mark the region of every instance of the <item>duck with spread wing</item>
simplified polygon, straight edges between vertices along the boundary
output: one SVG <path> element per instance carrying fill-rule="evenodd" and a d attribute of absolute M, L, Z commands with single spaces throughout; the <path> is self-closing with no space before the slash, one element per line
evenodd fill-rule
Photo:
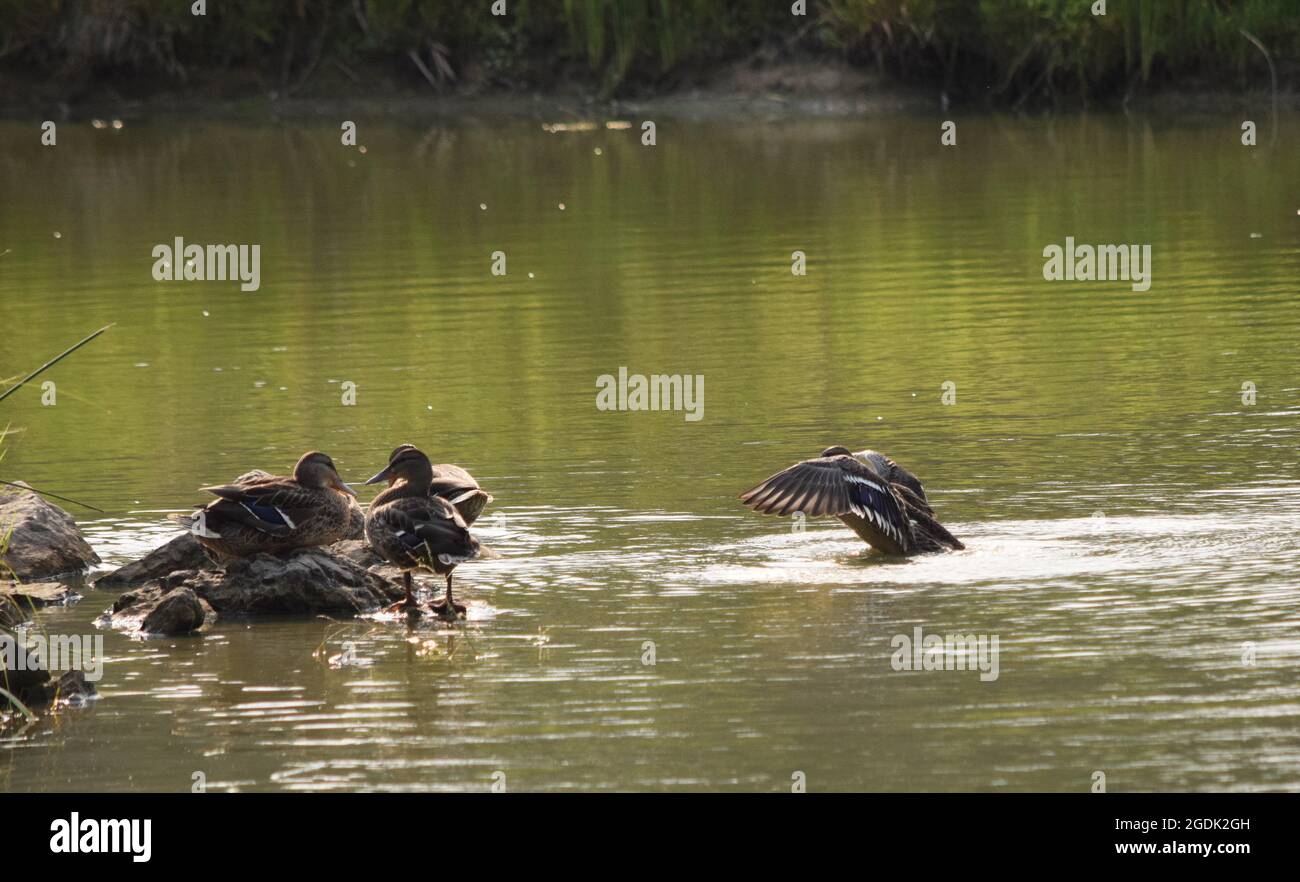
<path fill-rule="evenodd" d="M 901 555 L 960 549 L 966 547 L 936 520 L 919 479 L 885 455 L 869 449 L 854 453 L 841 445 L 825 449 L 820 457 L 802 461 L 766 479 L 739 497 L 745 505 L 763 514 L 790 515 L 800 512 L 807 517 L 836 516 L 873 548 L 888 554 Z"/>

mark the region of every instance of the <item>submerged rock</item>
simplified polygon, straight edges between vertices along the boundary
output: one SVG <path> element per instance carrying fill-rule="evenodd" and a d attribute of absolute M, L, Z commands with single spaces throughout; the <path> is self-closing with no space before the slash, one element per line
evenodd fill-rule
<path fill-rule="evenodd" d="M 218 614 L 248 615 L 329 614 L 355 615 L 373 610 L 403 597 L 402 588 L 346 556 L 325 548 L 306 548 L 275 555 L 266 553 L 228 562 L 223 569 L 182 569 L 120 596 L 106 613 L 107 622 L 116 627 L 131 627 L 161 633 L 185 633 L 213 621 Z M 201 607 L 197 613 L 191 598 Z M 191 625 L 186 631 L 176 629 Z"/>
<path fill-rule="evenodd" d="M 60 582 L 36 582 L 34 583 L 16 583 L 8 585 L 0 585 L 0 605 L 9 599 L 21 607 L 43 606 L 67 603 L 81 597 L 67 585 Z"/>
<path fill-rule="evenodd" d="M 213 565 L 202 546 L 191 533 L 183 533 L 140 559 L 93 580 L 92 584 L 97 589 L 113 589 L 137 587 L 180 570 L 195 570 L 211 568 Z"/>
<path fill-rule="evenodd" d="M 38 583 L 19 583 L 0 585 L 0 628 L 12 629 L 28 620 L 36 607 L 67 603 L 80 599 L 80 595 L 76 594 L 69 586 L 59 582 L 40 582 Z M 0 664 L 11 658 L 6 653 L 11 651 L 5 646 L 0 644 Z M 0 633 L 0 637 L 10 636 Z M 8 674 L 8 667 L 3 671 Z"/>
<path fill-rule="evenodd" d="M 27 704 L 81 704 L 88 698 L 96 695 L 96 689 L 86 678 L 83 672 L 78 670 L 71 670 L 63 673 L 56 679 L 46 682 L 38 692 L 28 697 Z"/>
<path fill-rule="evenodd" d="M 40 578 L 83 570 L 91 565 L 99 563 L 100 559 L 85 540 L 71 515 L 46 500 L 30 489 L 7 488 L 0 491 L 0 530 L 12 530 L 3 562 L 19 579 Z"/>
<path fill-rule="evenodd" d="M 0 686 L 29 708 L 47 705 L 56 701 L 63 703 L 77 703 L 95 694 L 95 688 L 86 680 L 83 672 L 75 670 L 66 672 L 56 678 L 52 678 L 49 672 L 28 648 L 19 644 L 13 635 L 0 632 Z M 10 704 L 6 697 L 0 694 L 0 711 Z"/>
<path fill-rule="evenodd" d="M 25 705 L 29 708 L 41 707 L 52 704 L 80 704 L 90 697 L 96 695 L 95 687 L 85 677 L 84 673 L 76 670 L 68 671 L 52 679 L 46 670 L 37 670 L 21 673 L 32 675 L 22 681 L 10 675 L 7 689 Z M 0 710 L 9 703 L 0 695 Z"/>
<path fill-rule="evenodd" d="M 38 662 L 31 652 L 25 647 L 11 634 L 0 632 L 0 686 L 26 702 L 26 697 L 32 694 L 34 690 L 41 688 L 49 681 L 50 675 Z"/>
<path fill-rule="evenodd" d="M 206 611 L 203 604 L 198 597 L 190 588 L 180 587 L 172 590 L 161 597 L 141 622 L 140 629 L 145 632 L 166 635 L 182 635 L 191 633 L 202 627 L 206 618 Z"/>
<path fill-rule="evenodd" d="M 0 628 L 13 628 L 27 620 L 30 607 L 4 595 L 0 595 Z"/>

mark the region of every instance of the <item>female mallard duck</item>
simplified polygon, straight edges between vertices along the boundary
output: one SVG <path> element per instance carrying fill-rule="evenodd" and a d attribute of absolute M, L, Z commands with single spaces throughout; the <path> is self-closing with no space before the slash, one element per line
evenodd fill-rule
<path fill-rule="evenodd" d="M 340 477 L 330 456 L 319 452 L 308 452 L 299 459 L 291 477 L 245 475 L 233 484 L 200 488 L 221 497 L 182 519 L 201 544 L 221 558 L 244 557 L 261 552 L 280 552 L 296 548 L 329 544 L 343 538 L 350 520 L 354 493 Z"/>
<path fill-rule="evenodd" d="M 463 518 L 467 526 L 472 525 L 493 497 L 481 488 L 475 479 L 465 470 L 453 464 L 432 465 L 433 474 L 430 487 L 432 495 L 439 497 L 453 505 Z M 411 444 L 402 444 L 393 450 L 389 458 L 390 465 L 399 455 L 409 450 L 418 450 Z M 396 479 L 391 476 L 388 480 L 391 487 Z"/>
<path fill-rule="evenodd" d="M 836 515 L 870 546 L 896 556 L 966 547 L 935 520 L 920 480 L 886 456 L 868 449 L 855 454 L 840 445 L 826 449 L 819 458 L 802 461 L 774 475 L 740 496 L 743 503 L 761 513 L 783 515 L 800 512 L 809 517 Z"/>
<path fill-rule="evenodd" d="M 465 518 L 452 503 L 433 492 L 436 481 L 434 467 L 424 453 L 409 444 L 395 450 L 387 466 L 367 481 L 367 485 L 387 481 L 390 485 L 371 502 L 365 524 L 366 539 L 376 552 L 402 570 L 406 598 L 390 610 L 419 614 L 413 591 L 412 570 L 427 569 L 446 577 L 445 597 L 432 605 L 443 618 L 453 619 L 467 610 L 465 606 L 452 600 L 452 573 L 458 563 L 489 554 L 469 532 Z"/>

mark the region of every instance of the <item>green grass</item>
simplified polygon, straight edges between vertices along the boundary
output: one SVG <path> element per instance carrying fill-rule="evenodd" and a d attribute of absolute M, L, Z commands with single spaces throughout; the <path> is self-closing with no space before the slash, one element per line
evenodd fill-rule
<path fill-rule="evenodd" d="M 36 719 L 34 713 L 22 702 L 6 688 L 8 684 L 7 671 L 0 664 L 0 725 L 2 725 L 6 705 L 16 711 L 28 721 Z M 12 532 L 11 528 L 0 533 L 0 567 L 8 571 L 9 577 L 13 577 L 13 571 L 3 561 Z M 16 639 L 16 635 L 12 629 L 5 624 L 5 618 L 0 615 L 0 631 L 7 634 Z M 0 597 L 0 605 L 7 604 L 12 605 L 17 613 L 18 609 L 17 602 L 10 597 Z M 3 458 L 4 450 L 0 446 L 0 459 Z"/>
<path fill-rule="evenodd" d="M 507 17 L 489 15 L 489 3 L 458 0 L 249 0 L 236 4 L 210 2 L 206 17 L 192 16 L 189 0 L 0 0 L 0 65 L 75 85 L 127 73 L 177 87 L 196 86 L 223 76 L 243 76 L 258 86 L 296 92 L 324 71 L 359 81 L 356 70 L 378 65 L 418 86 L 423 78 L 444 89 L 467 83 L 510 90 L 576 82 L 601 95 L 668 89 L 756 53 L 834 59 L 887 72 L 905 82 L 936 83 L 983 98 L 992 84 L 998 101 L 1017 102 L 1032 97 L 1124 95 L 1141 83 L 1177 84 L 1190 77 L 1220 87 L 1267 86 L 1267 61 L 1242 32 L 1258 39 L 1276 59 L 1295 59 L 1300 48 L 1300 19 L 1293 0 L 1108 0 L 1106 16 L 1092 16 L 1092 0 L 808 0 L 808 16 L 794 17 L 786 0 L 509 0 Z"/>

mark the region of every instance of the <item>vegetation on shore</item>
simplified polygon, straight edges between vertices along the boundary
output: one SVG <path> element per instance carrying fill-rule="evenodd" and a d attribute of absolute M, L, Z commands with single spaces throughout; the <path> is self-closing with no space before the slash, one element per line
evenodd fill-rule
<path fill-rule="evenodd" d="M 1125 96 L 1140 87 L 1178 85 L 1238 89 L 1294 87 L 1300 47 L 1300 19 L 1293 0 L 1105 0 L 1106 15 L 1093 15 L 1095 0 L 807 0 L 805 16 L 792 15 L 790 0 L 505 0 L 506 16 L 493 16 L 490 0 L 259 0 L 205 3 L 206 15 L 194 16 L 190 0 L 0 0 L 0 68 L 9 74 L 53 81 L 73 96 L 106 83 L 133 83 L 146 90 L 275 90 L 281 94 L 310 94 L 329 85 L 364 87 L 379 70 L 395 81 L 442 92 L 519 91 L 573 86 L 603 98 L 656 93 L 699 84 L 724 66 L 794 58 L 834 61 L 882 72 L 904 83 L 936 85 L 955 97 L 1006 104 Z"/>
<path fill-rule="evenodd" d="M 0 378 L 0 384 L 6 387 L 0 394 L 1 401 L 42 373 L 63 360 L 108 330 L 111 325 L 97 330 L 24 376 Z M 33 712 L 8 688 L 10 684 L 5 659 L 0 656 L 0 729 L 6 724 L 7 709 L 11 708 L 29 722 L 35 719 Z M 27 618 L 32 609 L 23 610 L 16 599 L 0 594 L 0 635 L 5 635 L 12 640 L 16 639 L 14 624 Z M 15 583 L 20 580 L 5 558 L 13 535 L 13 524 L 0 524 L 0 578 Z M 8 424 L 0 432 L 0 462 L 5 458 L 7 437 L 14 432 Z M 0 485 L 14 486 L 11 482 L 0 480 Z M 56 497 L 67 501 L 76 502 L 65 497 Z"/>

